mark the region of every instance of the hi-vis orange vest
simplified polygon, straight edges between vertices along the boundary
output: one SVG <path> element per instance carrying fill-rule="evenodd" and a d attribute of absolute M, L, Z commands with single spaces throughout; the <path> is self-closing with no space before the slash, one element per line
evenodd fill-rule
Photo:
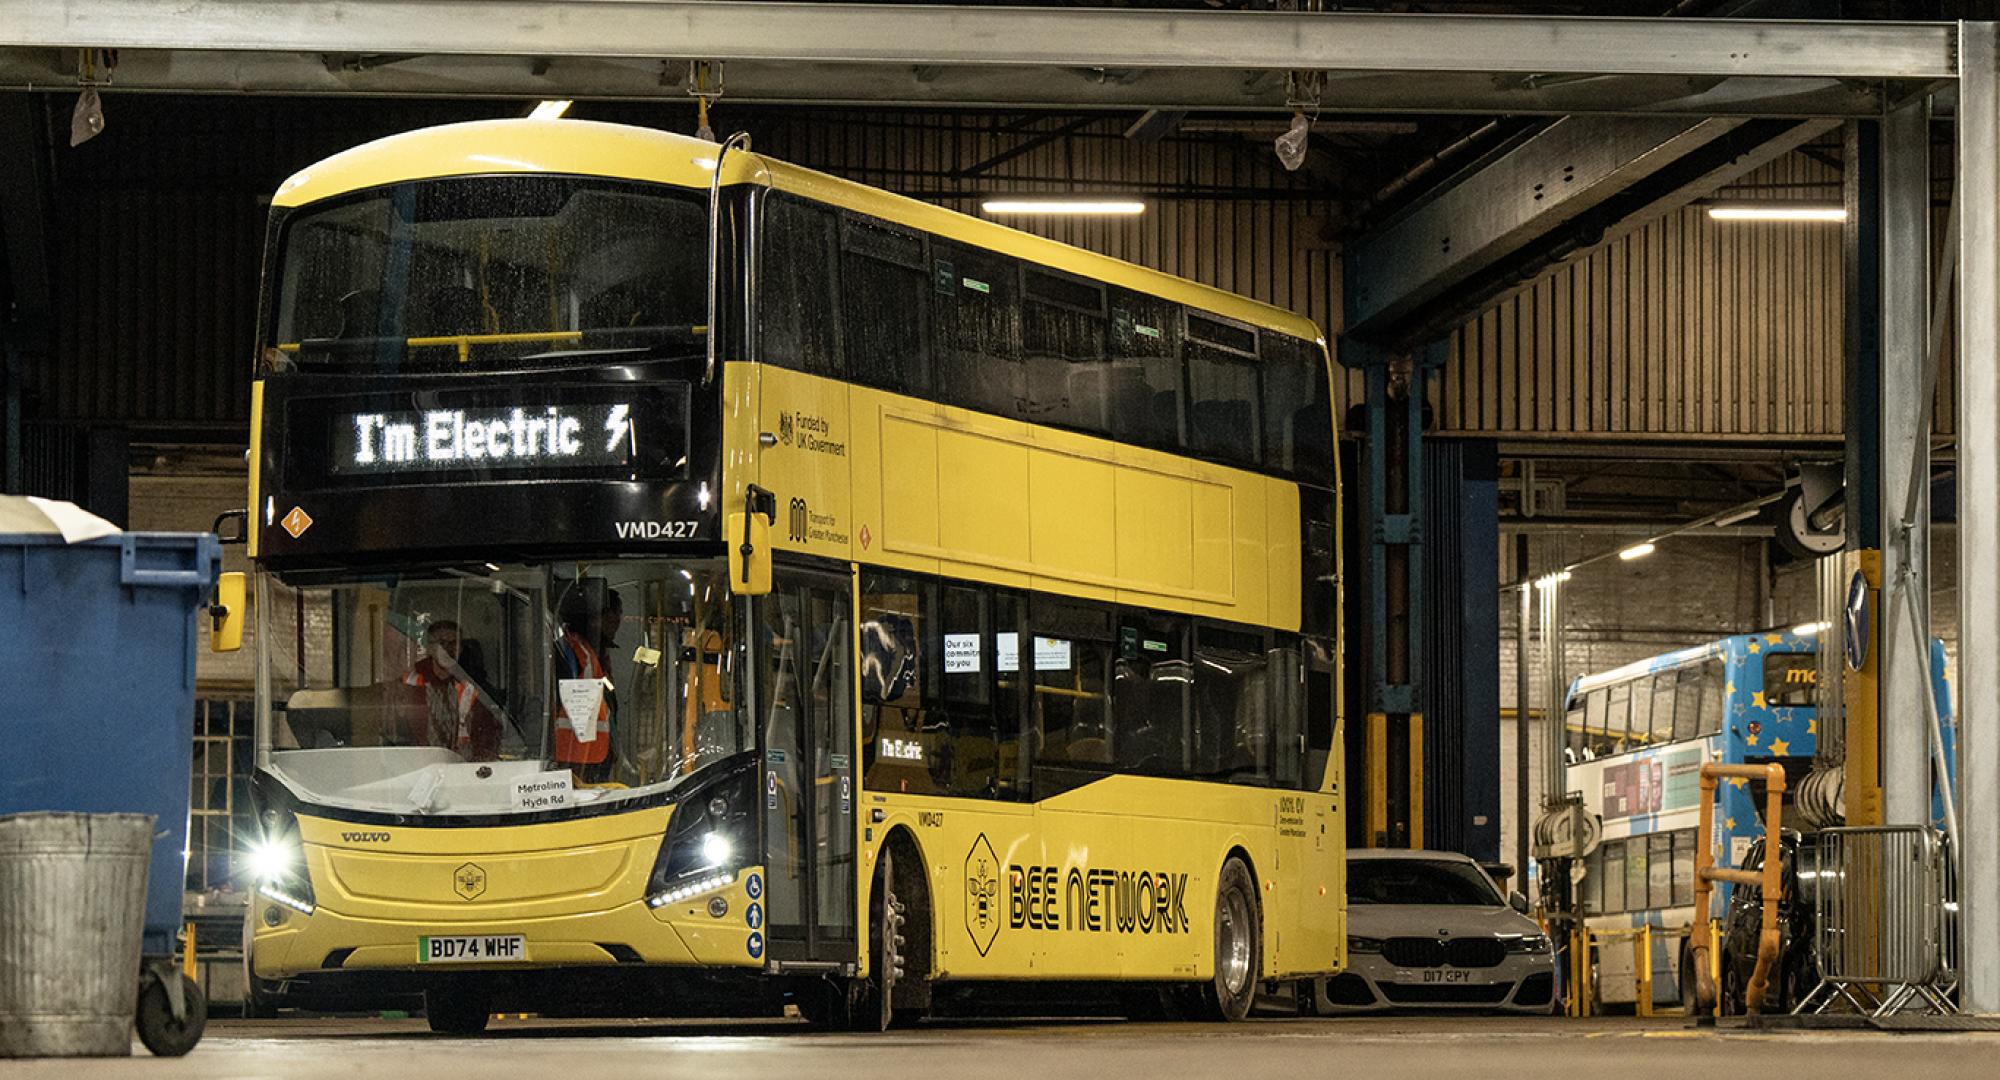
<path fill-rule="evenodd" d="M 469 683 L 452 678 L 434 661 L 426 658 L 418 661 L 403 678 L 403 684 L 412 687 L 440 690 L 449 699 L 452 713 L 449 725 L 441 725 L 437 716 L 430 717 L 430 745 L 443 746 L 469 756 L 473 750 L 472 715 L 478 700 L 476 688 Z"/>
<path fill-rule="evenodd" d="M 610 708 L 608 698 L 600 701 L 595 739 L 587 742 L 578 739 L 558 696 L 558 721 L 555 734 L 553 756 L 556 762 L 571 765 L 587 765 L 600 763 L 606 759 L 610 743 Z M 558 654 L 563 662 L 563 678 L 582 679 L 604 679 L 606 672 L 595 649 L 574 632 L 566 630 L 558 646 Z"/>

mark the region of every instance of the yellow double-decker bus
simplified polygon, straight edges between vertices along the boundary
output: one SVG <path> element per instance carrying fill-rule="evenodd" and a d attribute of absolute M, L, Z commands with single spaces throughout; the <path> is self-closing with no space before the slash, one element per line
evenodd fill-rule
<path fill-rule="evenodd" d="M 254 397 L 250 487 L 259 713 L 255 798 L 264 830 L 247 953 L 264 1004 L 422 994 L 435 1030 L 479 1031 L 492 1011 L 647 1015 L 800 1012 L 826 1023 L 881 1027 L 1042 981 L 1116 994 L 1147 1010 L 1240 1019 L 1258 998 L 1339 969 L 1344 947 L 1337 473 L 1327 350 L 1310 321 L 1245 299 L 751 153 L 654 131 L 568 120 L 457 124 L 384 138 L 299 171 L 274 196 Z"/>

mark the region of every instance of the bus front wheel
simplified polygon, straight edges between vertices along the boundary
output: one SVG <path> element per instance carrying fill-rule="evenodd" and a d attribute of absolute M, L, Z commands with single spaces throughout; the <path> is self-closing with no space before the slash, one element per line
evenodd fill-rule
<path fill-rule="evenodd" d="M 467 987 L 443 987 L 426 990 L 424 996 L 426 1018 L 430 1030 L 436 1033 L 454 1035 L 472 1035 L 481 1033 L 487 1028 L 490 1017 L 490 1005 L 484 994 Z"/>
<path fill-rule="evenodd" d="M 855 1030 L 877 1031 L 912 1025 L 928 1012 L 930 919 L 920 860 L 909 843 L 893 841 L 883 846 L 869 912 L 870 976 L 852 986 L 846 1003 L 848 1025 Z"/>
<path fill-rule="evenodd" d="M 1214 977 L 1200 992 L 1202 1013 L 1210 1020 L 1237 1021 L 1247 1017 L 1253 1006 L 1261 967 L 1261 926 L 1255 882 L 1246 866 L 1234 856 L 1225 863 L 1219 879 L 1214 936 Z"/>

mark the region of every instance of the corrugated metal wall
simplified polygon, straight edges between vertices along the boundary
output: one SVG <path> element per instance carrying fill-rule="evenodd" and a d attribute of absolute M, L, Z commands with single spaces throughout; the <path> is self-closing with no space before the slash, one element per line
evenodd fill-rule
<path fill-rule="evenodd" d="M 1424 847 L 1465 852 L 1483 860 L 1499 860 L 1501 805 L 1498 753 L 1486 753 L 1499 741 L 1499 595 L 1493 587 L 1499 569 L 1496 447 L 1492 440 L 1439 440 L 1427 444 L 1424 486 L 1423 672 L 1420 676 L 1420 705 L 1424 719 Z"/>
<path fill-rule="evenodd" d="M 1152 196 L 1139 217 L 1008 219 L 1009 225 L 1300 312 L 1331 334 L 1339 325 L 1340 259 L 1330 228 L 1330 203 L 1315 196 L 1306 177 L 1282 171 L 1266 145 L 1232 137 L 1186 138 L 1145 145 L 1121 137 L 1130 117 L 1108 116 L 983 170 L 973 170 L 1066 123 L 1068 117 L 1043 118 L 1017 128 L 988 116 L 933 115 L 834 123 L 808 117 L 750 125 L 757 149 L 790 161 L 976 215 L 981 196 L 1024 192 Z M 1354 401 L 1361 396 L 1358 378 L 1348 388 Z"/>
<path fill-rule="evenodd" d="M 1454 334 L 1450 365 L 1436 388 L 1439 426 L 1446 431 L 1526 437 L 1543 436 L 1837 439 L 1841 429 L 1842 337 L 1842 229 L 1824 224 L 1717 223 L 1693 205 L 1654 220 L 1542 275 Z M 1745 198 L 1838 200 L 1839 169 L 1795 152 L 1750 175 L 1729 191 Z"/>
<path fill-rule="evenodd" d="M 458 119 L 520 114 L 513 103 L 422 103 L 112 96 L 106 98 L 107 131 L 81 147 L 54 152 L 56 355 L 30 367 L 30 415 L 45 421 L 131 426 L 159 439 L 238 438 L 246 419 L 259 255 L 269 194 L 289 173 L 339 149 L 391 132 Z M 830 172 L 975 212 L 978 195 L 1011 191 L 1168 192 L 1137 219 L 1021 222 L 1031 230 L 1300 311 L 1329 327 L 1337 309 L 1338 257 L 1326 232 L 1326 205 L 1312 198 L 1303 178 L 1278 169 L 1272 154 L 1226 138 L 1139 144 L 1121 138 L 1126 118 L 1108 117 L 981 172 L 971 169 L 1073 119 L 1045 116 L 1015 123 L 988 115 L 883 115 L 869 120 L 741 109 L 718 114 L 718 125 L 745 124 L 761 150 Z M 597 107 L 591 114 L 688 130 L 691 108 Z M 70 95 L 45 98 L 53 128 L 66 132 Z"/>
<path fill-rule="evenodd" d="M 287 174 L 326 154 L 382 134 L 454 119 L 517 113 L 511 104 L 112 96 L 106 133 L 81 147 L 55 151 L 57 355 L 31 367 L 30 417 L 46 421 L 128 425 L 162 438 L 233 439 L 243 427 L 259 253 L 267 195 Z M 1524 438 L 1681 438 L 1825 442 L 1841 435 L 1841 229 L 1820 225 L 1721 225 L 1690 207 L 1639 227 L 1540 276 L 1452 335 L 1450 367 L 1432 388 L 1439 432 Z M 885 112 L 875 117 L 743 109 L 723 112 L 717 123 L 750 127 L 760 151 L 971 212 L 982 194 L 1059 191 L 1149 194 L 1150 207 L 1139 218 L 1023 220 L 1023 228 L 1300 311 L 1337 333 L 1341 263 L 1329 226 L 1332 208 L 1301 174 L 1283 173 L 1260 142 L 1216 136 L 1143 144 L 1122 138 L 1123 117 L 1107 117 L 1005 158 L 1071 118 Z M 1730 194 L 1785 199 L 1836 198 L 1839 169 L 1794 153 L 1747 177 Z M 596 113 L 687 129 L 686 110 L 633 105 Z M 1952 388 L 1940 387 L 1940 431 L 1950 430 Z M 53 121 L 64 127 L 71 98 L 48 98 Z M 1347 384 L 1341 404 L 1360 399 L 1358 384 Z"/>
<path fill-rule="evenodd" d="M 393 104 L 272 99 L 169 98 L 111 94 L 105 98 L 106 131 L 78 148 L 61 145 L 54 151 L 52 265 L 56 301 L 54 355 L 30 367 L 30 413 L 43 421 L 130 426 L 162 439 L 237 438 L 247 422 L 248 388 L 260 256 L 269 195 L 290 172 L 339 149 L 393 131 L 470 115 L 465 104 Z M 66 133 L 72 95 L 45 98 L 55 130 Z"/>

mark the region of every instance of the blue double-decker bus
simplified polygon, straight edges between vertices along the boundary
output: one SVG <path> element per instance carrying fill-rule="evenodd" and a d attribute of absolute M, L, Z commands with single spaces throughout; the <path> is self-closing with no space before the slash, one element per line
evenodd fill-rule
<path fill-rule="evenodd" d="M 1598 839 L 1585 856 L 1577 895 L 1585 925 L 1594 930 L 1687 927 L 1694 918 L 1694 875 L 1701 764 L 1781 762 L 1793 778 L 1802 777 L 1812 764 L 1818 735 L 1814 704 L 1818 675 L 1817 640 L 1812 634 L 1775 631 L 1731 636 L 1581 678 L 1573 684 L 1566 706 L 1567 790 L 1580 791 Z M 1740 782 L 1723 788 L 1714 821 L 1716 850 L 1736 865 L 1761 831 L 1760 793 Z M 1633 949 L 1610 946 L 1599 950 L 1596 983 L 1602 1004 L 1633 1003 L 1636 993 Z M 1656 1003 L 1673 1003 L 1678 997 L 1679 948 L 1655 948 L 1652 981 Z"/>
<path fill-rule="evenodd" d="M 1701 765 L 1705 762 L 1743 764 L 1782 763 L 1792 793 L 1813 765 L 1819 734 L 1815 704 L 1819 673 L 1817 632 L 1810 626 L 1731 636 L 1576 679 L 1565 702 L 1566 790 L 1580 792 L 1593 841 L 1588 843 L 1576 894 L 1585 926 L 1594 931 L 1626 930 L 1645 925 L 1671 931 L 1692 924 Z M 1762 831 L 1763 794 L 1758 785 L 1734 780 L 1720 789 L 1712 841 L 1717 856 L 1738 867 Z M 1632 948 L 1608 946 L 1598 950 L 1595 984 L 1599 1004 L 1634 1004 L 1638 986 Z M 1661 946 L 1652 951 L 1652 983 L 1655 1005 L 1678 1001 L 1683 948 Z M 1955 744 L 1942 641 L 1930 642 L 1932 681 L 1948 761 Z M 1725 883 L 1712 901 L 1716 916 L 1727 908 L 1729 887 Z M 1788 829 L 1803 823 L 1788 816 Z"/>

